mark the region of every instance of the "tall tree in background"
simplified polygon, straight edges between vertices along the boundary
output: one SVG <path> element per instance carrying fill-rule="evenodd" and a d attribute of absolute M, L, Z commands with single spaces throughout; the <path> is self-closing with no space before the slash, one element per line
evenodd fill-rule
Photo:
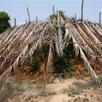
<path fill-rule="evenodd" d="M 10 27 L 10 23 L 9 20 L 10 22 L 10 17 L 9 16 L 6 12 L 2 11 L 1 13 L 0 11 L 0 33 L 4 32 L 6 29 Z"/>

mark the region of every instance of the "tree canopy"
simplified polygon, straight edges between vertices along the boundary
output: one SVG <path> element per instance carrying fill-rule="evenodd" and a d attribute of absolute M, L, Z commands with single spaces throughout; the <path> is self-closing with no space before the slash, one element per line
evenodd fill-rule
<path fill-rule="evenodd" d="M 9 20 L 10 22 L 10 18 L 8 14 L 9 13 L 7 13 L 3 11 L 1 12 L 0 13 L 0 33 L 4 32 L 6 29 L 10 27 L 10 23 Z"/>

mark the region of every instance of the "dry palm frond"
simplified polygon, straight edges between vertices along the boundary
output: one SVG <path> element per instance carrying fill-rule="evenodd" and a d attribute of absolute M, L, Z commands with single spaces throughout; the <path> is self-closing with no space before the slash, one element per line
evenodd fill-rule
<path fill-rule="evenodd" d="M 77 51 L 79 52 L 80 50 L 80 55 L 84 62 L 85 66 L 92 77 L 93 78 L 96 80 L 97 80 L 97 76 L 95 72 L 92 68 L 84 53 L 82 49 L 81 48 L 77 42 L 75 45 L 74 43 L 74 46 L 76 50 Z M 75 38 L 73 37 L 72 36 L 73 42 L 75 41 L 76 42 Z M 77 53 L 77 54 L 78 54 L 79 53 Z"/>
<path fill-rule="evenodd" d="M 20 61 L 23 65 L 25 63 L 26 59 L 32 59 L 32 56 L 34 52 L 37 48 L 42 46 L 44 43 L 48 43 L 50 46 L 47 63 L 47 68 L 49 68 L 50 64 L 54 58 L 52 51 L 52 45 L 54 45 L 53 47 L 56 51 L 59 56 L 62 56 L 64 48 L 68 45 L 71 40 L 73 41 L 74 51 L 75 49 L 75 55 L 78 56 L 80 52 L 81 57 L 83 60 L 88 71 L 90 72 L 91 76 L 97 79 L 97 77 L 88 60 L 88 56 L 95 59 L 97 54 L 100 56 L 99 60 L 102 64 L 102 45 L 96 45 L 93 43 L 102 43 L 101 37 L 102 35 L 102 28 L 97 25 L 93 24 L 89 24 L 85 22 L 82 23 L 84 24 L 79 24 L 78 21 L 73 22 L 72 20 L 66 17 L 63 18 L 58 12 L 56 19 L 56 22 L 54 18 L 54 24 L 49 20 L 45 22 L 40 22 L 36 23 L 32 22 L 28 24 L 23 25 L 18 27 L 8 29 L 8 30 L 0 35 L 0 68 L 4 68 L 5 70 L 1 77 L 3 77 L 7 74 L 8 76 L 10 73 L 12 68 L 16 69 L 18 66 L 18 65 Z M 64 34 L 63 34 L 61 26 L 63 25 L 65 32 Z M 8 61 L 10 59 L 9 63 L 8 65 Z M 56 28 L 55 26 L 56 24 Z M 88 54 L 87 52 L 88 50 Z"/>
<path fill-rule="evenodd" d="M 92 68 L 84 53 L 82 49 L 78 43 L 78 42 L 74 36 L 75 33 L 73 28 L 72 30 L 72 26 L 73 27 L 71 23 L 70 24 L 69 26 L 68 26 L 70 30 L 70 35 L 73 41 L 73 42 L 77 42 L 74 44 L 74 47 L 76 55 L 77 56 L 78 56 L 80 51 L 80 55 L 83 60 L 86 67 L 88 71 L 92 77 L 93 78 L 97 81 L 97 79 L 98 81 L 97 76 L 95 72 Z M 70 29 L 70 27 L 71 27 L 71 28 Z"/>

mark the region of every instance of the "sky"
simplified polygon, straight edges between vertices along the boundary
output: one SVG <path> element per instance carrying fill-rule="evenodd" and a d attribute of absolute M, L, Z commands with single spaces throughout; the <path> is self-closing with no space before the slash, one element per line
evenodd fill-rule
<path fill-rule="evenodd" d="M 54 4 L 56 9 L 65 11 L 65 15 L 71 17 L 75 15 L 76 12 L 77 17 L 80 18 L 80 14 L 81 0 L 0 0 L 0 11 L 5 11 L 10 15 L 11 21 L 12 26 L 14 22 L 14 17 L 16 18 L 17 22 L 17 24 L 22 24 L 24 23 L 27 18 L 28 20 L 26 8 L 29 7 L 30 15 L 31 15 L 31 19 L 32 21 L 35 20 L 35 19 L 37 15 L 40 20 L 45 20 L 50 16 L 48 15 L 52 14 L 52 7 Z M 102 0 L 85 0 L 84 7 L 84 19 L 87 19 L 94 22 L 98 22 L 98 16 L 100 11 L 102 11 Z"/>

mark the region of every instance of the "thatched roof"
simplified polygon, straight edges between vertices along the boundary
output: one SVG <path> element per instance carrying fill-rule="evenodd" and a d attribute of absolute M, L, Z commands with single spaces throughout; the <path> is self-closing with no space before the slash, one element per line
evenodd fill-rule
<path fill-rule="evenodd" d="M 91 74 L 92 76 L 96 77 L 95 73 L 90 64 L 89 60 L 97 59 L 97 57 L 101 64 L 102 62 L 102 28 L 97 24 L 91 22 L 85 21 L 82 22 L 77 20 L 69 19 L 68 17 L 64 19 L 62 17 L 61 20 L 64 24 L 65 22 L 66 31 L 64 35 L 64 37 L 62 40 L 62 35 L 58 34 L 57 33 L 54 29 L 52 32 L 51 28 L 53 28 L 53 26 L 49 20 L 45 22 L 36 22 L 38 23 L 33 22 L 23 25 L 15 27 L 13 27 L 0 34 L 0 72 L 1 78 L 10 74 L 10 73 L 13 67 L 15 69 L 17 68 L 19 63 L 25 64 L 23 63 L 25 63 L 27 59 L 31 59 L 33 54 L 35 50 L 39 45 L 40 47 L 42 43 L 46 42 L 50 44 L 53 43 L 55 43 L 58 54 L 61 54 L 67 42 L 68 45 L 71 38 L 74 48 L 74 49 L 76 56 L 80 53 L 80 55 L 83 60 L 86 67 Z M 60 33 L 60 32 L 61 31 L 57 32 Z"/>

